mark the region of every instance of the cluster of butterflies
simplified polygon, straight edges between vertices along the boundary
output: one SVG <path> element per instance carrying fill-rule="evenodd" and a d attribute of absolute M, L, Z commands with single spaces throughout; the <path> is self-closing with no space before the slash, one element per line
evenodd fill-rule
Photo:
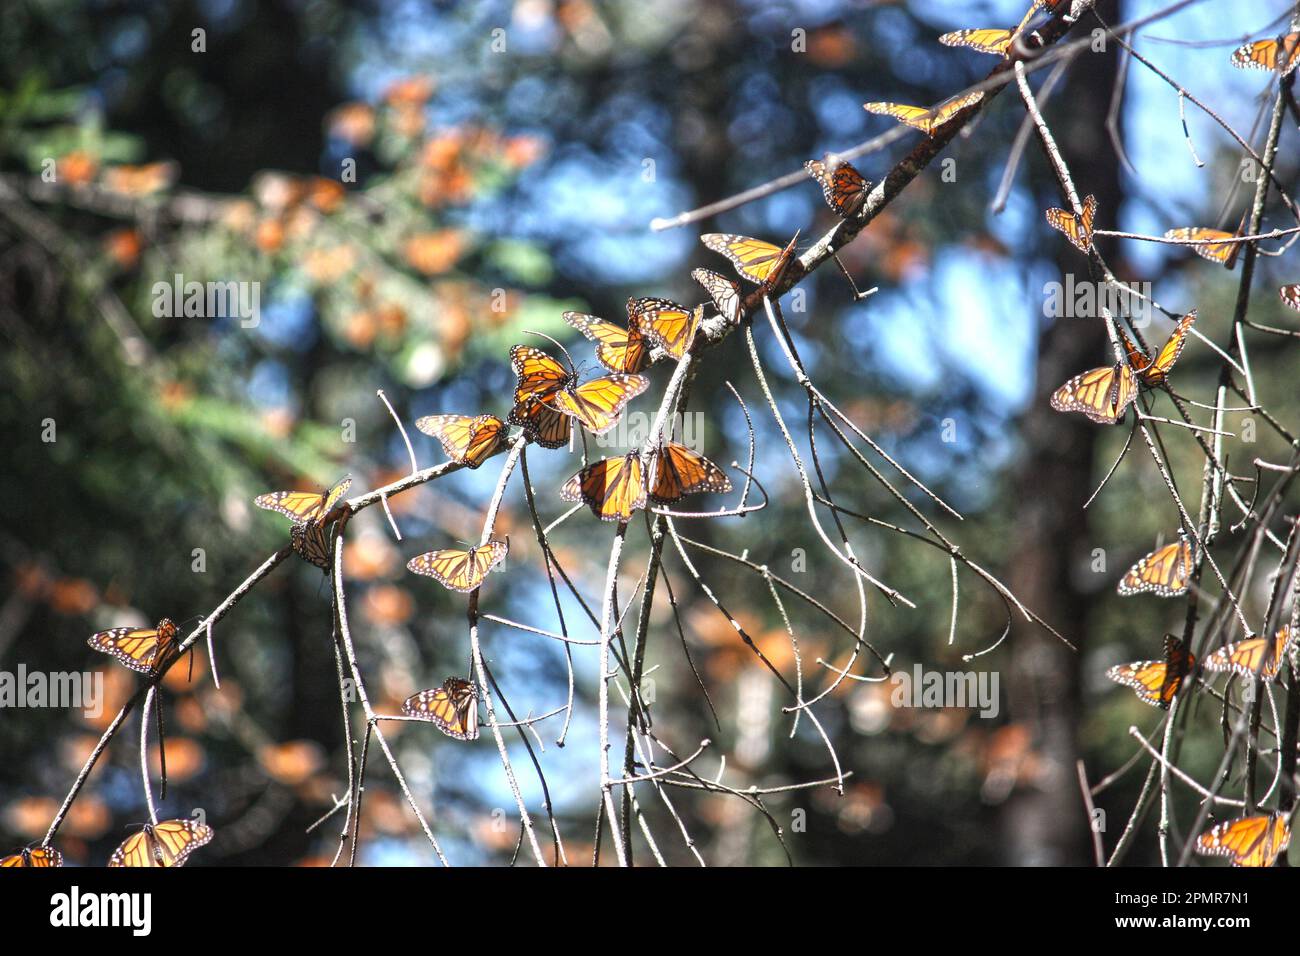
<path fill-rule="evenodd" d="M 190 819 L 173 819 L 145 826 L 122 842 L 113 852 L 107 865 L 111 867 L 182 867 L 193 852 L 211 841 L 214 831 L 206 825 Z M 0 859 L 0 868 L 19 867 L 47 868 L 63 866 L 63 856 L 56 848 L 46 845 L 25 849 Z"/>

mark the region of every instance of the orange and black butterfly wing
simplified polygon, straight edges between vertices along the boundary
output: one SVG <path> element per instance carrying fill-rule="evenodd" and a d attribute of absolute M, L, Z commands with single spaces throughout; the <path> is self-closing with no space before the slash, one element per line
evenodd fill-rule
<path fill-rule="evenodd" d="M 741 305 L 740 285 L 708 269 L 700 268 L 692 271 L 691 275 L 709 294 L 719 314 L 733 324 L 739 321 Z"/>
<path fill-rule="evenodd" d="M 636 329 L 647 340 L 667 353 L 675 360 L 680 360 L 689 348 L 701 317 L 700 312 L 668 300 L 651 297 L 628 300 L 629 326 Z"/>
<path fill-rule="evenodd" d="M 468 550 L 448 549 L 427 552 L 411 559 L 407 565 L 408 570 L 418 574 L 433 577 L 446 587 L 461 592 L 470 592 L 480 586 L 487 573 L 507 555 L 508 545 L 502 541 L 494 541 Z"/>
<path fill-rule="evenodd" d="M 1226 240 L 1235 238 L 1235 234 L 1221 230 L 1196 227 L 1182 227 L 1166 231 L 1163 238 L 1187 242 L 1198 242 L 1188 247 L 1195 254 L 1210 261 L 1229 266 L 1236 256 L 1239 243 L 1221 241 L 1210 244 L 1208 240 Z"/>
<path fill-rule="evenodd" d="M 567 311 L 562 315 L 567 323 L 579 331 L 588 339 L 596 343 L 596 356 L 603 366 L 613 372 L 628 373 L 638 372 L 650 364 L 649 350 L 640 332 L 633 327 L 624 327 L 588 314 Z"/>
<path fill-rule="evenodd" d="M 1300 310 L 1300 284 L 1288 284 L 1279 288 L 1279 295 L 1282 302 L 1291 309 Z"/>
<path fill-rule="evenodd" d="M 784 249 L 758 239 L 732 234 L 704 234 L 699 238 L 708 248 L 727 257 L 742 277 L 767 289 L 773 288 L 779 282 L 793 255 L 797 234 Z"/>
<path fill-rule="evenodd" d="M 1072 378 L 1054 392 L 1050 400 L 1051 406 L 1058 411 L 1069 412 L 1079 412 L 1096 422 L 1104 424 L 1116 424 L 1123 416 L 1128 405 L 1132 402 L 1137 391 L 1134 377 L 1127 365 L 1095 368 Z"/>
<path fill-rule="evenodd" d="M 649 498 L 657 504 L 670 504 L 689 494 L 698 493 L 724 493 L 731 490 L 731 483 L 725 474 L 712 462 L 683 445 L 667 441 L 656 456 L 653 486 L 648 491 Z"/>
<path fill-rule="evenodd" d="M 130 835 L 114 852 L 107 865 L 111 867 L 182 867 L 195 850 L 211 841 L 213 834 L 211 828 L 192 820 L 178 820 L 166 820 L 154 826 L 145 826 L 141 832 Z"/>
<path fill-rule="evenodd" d="M 1250 638 L 1223 646 L 1208 656 L 1204 661 L 1206 669 L 1218 672 L 1231 672 L 1247 678 L 1259 676 L 1268 681 L 1275 678 L 1293 642 L 1290 627 L 1285 624 L 1277 633 L 1272 641 L 1261 638 Z"/>
<path fill-rule="evenodd" d="M 165 617 L 155 628 L 139 628 L 121 627 L 98 632 L 89 638 L 88 643 L 92 648 L 113 656 L 130 669 L 143 673 L 152 673 L 174 645 L 177 631 L 176 625 Z"/>
<path fill-rule="evenodd" d="M 34 848 L 24 849 L 18 853 L 0 858 L 0 868 L 22 867 L 39 868 L 59 867 L 63 866 L 63 857 L 59 851 L 49 846 L 39 846 Z"/>
<path fill-rule="evenodd" d="M 278 512 L 298 522 L 315 521 L 326 516 L 351 485 L 351 476 L 346 476 L 323 494 L 306 492 L 288 491 L 273 492 L 258 496 L 254 501 L 258 507 Z"/>
<path fill-rule="evenodd" d="M 513 346 L 510 352 L 512 367 L 517 377 L 515 400 L 516 408 L 532 401 L 544 400 L 572 383 L 574 377 L 560 362 L 541 350 L 528 346 Z M 525 424 L 518 421 L 511 421 L 515 424 Z"/>
<path fill-rule="evenodd" d="M 824 199 L 833 211 L 842 218 L 851 218 L 860 210 L 872 185 L 861 173 L 848 162 L 842 162 L 832 170 L 828 169 L 824 163 L 816 160 L 808 160 L 804 165 L 807 172 L 821 186 Z"/>
<path fill-rule="evenodd" d="M 1166 635 L 1164 644 L 1165 652 L 1165 671 L 1164 680 L 1160 688 L 1159 695 L 1162 707 L 1167 707 L 1180 690 L 1187 676 L 1195 669 L 1196 661 L 1189 648 L 1180 640 L 1172 635 Z"/>
<path fill-rule="evenodd" d="M 333 524 L 295 523 L 291 528 L 291 549 L 309 563 L 327 571 L 332 567 L 333 541 Z"/>
<path fill-rule="evenodd" d="M 1097 207 L 1095 196 L 1089 195 L 1084 201 L 1082 209 L 1079 215 L 1067 210 L 1056 208 L 1049 208 L 1045 214 L 1047 222 L 1054 228 L 1063 233 L 1070 242 L 1085 253 L 1091 251 L 1093 228 Z"/>
<path fill-rule="evenodd" d="M 1004 56 L 1014 37 L 1014 31 L 1005 29 L 964 29 L 940 35 L 939 42 L 947 46 L 968 48 L 984 53 Z"/>
<path fill-rule="evenodd" d="M 445 735 L 462 740 L 474 740 L 478 738 L 477 696 L 475 687 L 471 682 L 451 676 L 440 687 L 422 691 L 403 702 L 402 710 L 405 715 L 434 723 Z"/>
<path fill-rule="evenodd" d="M 1117 323 L 1117 329 L 1122 345 L 1125 350 L 1128 363 L 1133 372 L 1140 374 L 1151 364 L 1151 360 L 1142 348 L 1129 338 L 1122 326 Z"/>
<path fill-rule="evenodd" d="M 1191 543 L 1181 540 L 1158 549 L 1143 557 L 1123 576 L 1117 588 L 1119 594 L 1126 596 L 1145 592 L 1164 597 L 1175 597 L 1187 592 L 1193 565 Z"/>
<path fill-rule="evenodd" d="M 1148 385 L 1157 385 L 1163 383 L 1182 351 L 1192 325 L 1196 321 L 1197 310 L 1192 310 L 1180 319 L 1170 336 L 1152 362 L 1149 368 L 1140 371 L 1141 376 Z"/>
<path fill-rule="evenodd" d="M 1283 77 L 1293 71 L 1300 62 L 1300 33 L 1292 33 L 1282 37 L 1247 43 L 1233 51 L 1231 63 L 1238 68 L 1250 68 L 1274 71 L 1278 69 Z"/>
<path fill-rule="evenodd" d="M 1106 676 L 1111 680 L 1133 689 L 1140 700 L 1150 705 L 1164 708 L 1169 705 L 1163 694 L 1167 681 L 1167 664 L 1162 661 L 1139 661 L 1113 666 L 1107 670 Z"/>
<path fill-rule="evenodd" d="M 1233 866 L 1244 867 L 1268 867 L 1274 864 L 1278 856 L 1285 852 L 1290 843 L 1290 829 L 1285 816 L 1278 814 L 1256 814 L 1221 823 L 1199 836 L 1197 842 L 1197 851 L 1205 855 L 1216 855 L 1229 857 Z"/>
<path fill-rule="evenodd" d="M 476 469 L 500 446 L 506 424 L 494 415 L 469 416 L 450 414 L 421 417 L 416 422 L 416 427 L 422 432 L 438 439 L 449 459 Z"/>
<path fill-rule="evenodd" d="M 633 398 L 645 391 L 650 381 L 644 376 L 617 373 L 595 379 L 572 388 L 555 393 L 550 400 L 551 406 L 556 410 L 577 420 L 588 430 L 595 434 L 602 434 L 612 428 L 617 422 L 626 404 Z"/>
<path fill-rule="evenodd" d="M 602 459 L 588 466 L 570 478 L 561 489 L 561 497 L 571 501 L 580 501 L 588 505 L 595 516 L 608 521 L 627 521 L 634 511 L 644 507 L 646 498 L 640 458 L 636 451 L 622 457 Z"/>

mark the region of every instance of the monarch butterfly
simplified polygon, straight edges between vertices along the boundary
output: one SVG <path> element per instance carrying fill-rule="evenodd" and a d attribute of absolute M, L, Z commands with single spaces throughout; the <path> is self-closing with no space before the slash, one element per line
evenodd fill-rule
<path fill-rule="evenodd" d="M 725 256 L 731 261 L 738 274 L 768 291 L 773 290 L 781 280 L 793 255 L 798 232 L 784 249 L 760 240 L 733 234 L 702 234 L 700 239 L 708 248 Z"/>
<path fill-rule="evenodd" d="M 981 101 L 985 95 L 981 90 L 946 101 L 933 109 L 885 102 L 870 102 L 864 104 L 864 109 L 872 113 L 891 116 L 900 121 L 931 136 L 963 110 Z"/>
<path fill-rule="evenodd" d="M 1153 593 L 1161 597 L 1176 597 L 1187 592 L 1193 567 L 1193 552 L 1190 543 L 1183 538 L 1148 554 L 1135 563 L 1119 582 L 1117 589 L 1119 594 L 1127 596 L 1145 592 Z"/>
<path fill-rule="evenodd" d="M 646 297 L 629 299 L 627 305 L 630 327 L 635 327 L 645 339 L 660 348 L 675 360 L 680 360 L 689 348 L 702 316 L 702 309 L 689 309 L 685 306 L 661 298 Z"/>
<path fill-rule="evenodd" d="M 1005 55 L 1015 35 L 1015 31 L 1004 29 L 965 29 L 940 35 L 939 43 L 953 47 L 967 47 L 983 53 Z"/>
<path fill-rule="evenodd" d="M 192 852 L 211 841 L 214 832 L 208 826 L 189 819 L 172 819 L 157 824 L 144 826 L 141 832 L 131 835 L 114 851 L 108 863 L 108 867 L 182 867 Z"/>
<path fill-rule="evenodd" d="M 63 866 L 63 858 L 60 852 L 50 846 L 39 846 L 35 848 L 24 848 L 18 853 L 0 858 L 0 868 L 21 867 L 39 868 L 58 867 Z"/>
<path fill-rule="evenodd" d="M 174 183 L 180 169 L 175 162 L 164 161 L 140 165 L 121 165 L 108 168 L 103 172 L 102 181 L 105 189 L 124 195 L 134 197 L 144 197 L 169 187 Z"/>
<path fill-rule="evenodd" d="M 1062 232 L 1071 243 L 1086 254 L 1091 250 L 1094 219 L 1097 211 L 1097 200 L 1092 194 L 1084 199 L 1081 215 L 1076 216 L 1073 212 L 1058 208 L 1049 208 L 1045 213 L 1047 221 L 1052 227 Z"/>
<path fill-rule="evenodd" d="M 692 271 L 691 275 L 709 294 L 719 314 L 734 325 L 740 321 L 741 307 L 740 285 L 711 270 L 700 268 Z"/>
<path fill-rule="evenodd" d="M 629 327 L 624 327 L 588 314 L 566 311 L 563 315 L 564 320 L 590 340 L 596 343 L 596 355 L 601 364 L 610 371 L 626 373 L 638 372 L 650 364 L 650 350 L 641 332 L 629 322 Z"/>
<path fill-rule="evenodd" d="M 1293 309 L 1300 310 L 1300 284 L 1291 284 L 1280 287 L 1279 291 L 1280 299 L 1284 304 Z"/>
<path fill-rule="evenodd" d="M 277 512 L 289 517 L 296 522 L 318 522 L 330 512 L 350 487 L 352 480 L 350 476 L 346 476 L 323 494 L 292 491 L 281 491 L 264 494 L 257 497 L 253 502 L 260 508 Z"/>
<path fill-rule="evenodd" d="M 1300 32 L 1294 32 L 1281 37 L 1247 43 L 1235 50 L 1231 57 L 1231 65 L 1241 68 L 1250 68 L 1270 70 L 1280 70 L 1280 75 L 1285 76 L 1294 70 L 1300 62 Z"/>
<path fill-rule="evenodd" d="M 1184 679 L 1195 667 L 1195 658 L 1182 642 L 1172 635 L 1166 635 L 1164 645 L 1164 661 L 1141 661 L 1118 665 L 1108 669 L 1106 675 L 1109 679 L 1133 689 L 1140 700 L 1148 704 L 1166 709 L 1182 687 Z"/>
<path fill-rule="evenodd" d="M 1050 398 L 1051 407 L 1062 412 L 1081 412 L 1093 421 L 1104 424 L 1115 424 L 1124 416 L 1127 406 L 1134 400 L 1137 390 L 1135 377 L 1127 365 L 1118 364 L 1113 366 L 1095 368 L 1075 376 L 1057 389 Z"/>
<path fill-rule="evenodd" d="M 438 439 L 448 457 L 455 462 L 477 468 L 499 448 L 506 425 L 500 418 L 489 414 L 470 416 L 449 414 L 423 417 L 416 420 L 416 427 L 422 432 Z"/>
<path fill-rule="evenodd" d="M 1144 351 L 1127 337 L 1122 327 L 1119 331 L 1120 337 L 1127 354 L 1129 364 L 1140 381 L 1149 387 L 1156 387 L 1165 383 L 1168 373 L 1178 358 L 1184 346 L 1187 335 L 1196 318 L 1197 313 L 1194 309 L 1180 319 L 1167 341 L 1161 348 L 1154 359 L 1149 359 Z"/>
<path fill-rule="evenodd" d="M 821 186 L 824 199 L 833 211 L 842 218 L 852 218 L 860 211 L 873 184 L 863 177 L 859 171 L 848 162 L 842 162 L 831 171 L 824 163 L 817 160 L 808 160 L 804 165 L 806 172 Z"/>
<path fill-rule="evenodd" d="M 1277 632 L 1271 642 L 1261 637 L 1250 638 L 1223 646 L 1212 653 L 1203 661 L 1206 669 L 1217 672 L 1231 672 L 1246 677 L 1260 676 L 1265 680 L 1272 680 L 1279 672 L 1286 654 L 1294 648 L 1295 642 L 1289 626 L 1284 625 Z"/>
<path fill-rule="evenodd" d="M 648 493 L 651 500 L 660 504 L 670 504 L 689 494 L 698 493 L 725 493 L 731 491 L 731 483 L 725 474 L 714 463 L 685 446 L 674 442 L 665 442 L 656 456 L 658 460 L 654 470 L 654 482 Z"/>
<path fill-rule="evenodd" d="M 329 571 L 332 566 L 333 526 L 316 523 L 298 523 L 291 525 L 291 549 L 305 560 L 323 570 Z"/>
<path fill-rule="evenodd" d="M 551 406 L 565 415 L 572 416 L 594 434 L 601 434 L 614 427 L 628 401 L 645 391 L 649 384 L 649 379 L 644 376 L 632 374 L 614 373 L 556 392 L 547 400 Z"/>
<path fill-rule="evenodd" d="M 598 460 L 571 477 L 562 487 L 560 493 L 565 500 L 584 502 L 599 519 L 609 521 L 627 521 L 633 512 L 645 506 L 646 496 L 640 456 L 635 450 L 624 456 Z"/>
<path fill-rule="evenodd" d="M 432 551 L 416 556 L 407 563 L 407 569 L 415 573 L 432 577 L 448 588 L 460 592 L 470 592 L 479 587 L 489 571 L 504 559 L 508 552 L 508 544 L 503 541 L 492 541 L 486 544 L 473 547 L 468 550 L 448 549 Z"/>
<path fill-rule="evenodd" d="M 176 646 L 177 627 L 169 618 L 163 618 L 155 628 L 120 627 L 94 633 L 88 640 L 89 646 L 99 651 L 112 655 L 130 669 L 147 674 L 154 672 Z"/>
<path fill-rule="evenodd" d="M 1233 268 L 1241 244 L 1234 242 L 1218 242 L 1214 244 L 1196 244 L 1189 247 L 1195 254 L 1210 261 L 1222 264 L 1229 269 Z M 1181 227 L 1164 232 L 1164 238 L 1183 241 L 1227 240 L 1236 238 L 1236 234 L 1221 230 L 1196 227 Z"/>
<path fill-rule="evenodd" d="M 1196 848 L 1203 855 L 1229 856 L 1233 867 L 1270 867 L 1289 846 L 1291 832 L 1285 816 L 1274 813 L 1247 816 L 1219 824 L 1198 837 Z"/>
<path fill-rule="evenodd" d="M 455 677 L 448 677 L 441 687 L 424 690 L 406 699 L 402 706 L 402 712 L 408 716 L 431 722 L 446 735 L 461 740 L 475 740 L 478 736 L 477 695 L 474 683 Z"/>
<path fill-rule="evenodd" d="M 508 417 L 509 422 L 523 427 L 532 439 L 545 448 L 557 448 L 567 443 L 570 435 L 570 419 L 545 401 L 553 395 L 574 383 L 577 378 L 556 360 L 546 353 L 533 347 L 516 345 L 510 351 L 512 367 L 518 378 L 515 394 L 515 403 Z"/>

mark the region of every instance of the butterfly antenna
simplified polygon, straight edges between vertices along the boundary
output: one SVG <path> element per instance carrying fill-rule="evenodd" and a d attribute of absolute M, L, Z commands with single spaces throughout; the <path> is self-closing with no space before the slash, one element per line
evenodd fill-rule
<path fill-rule="evenodd" d="M 538 336 L 544 338 L 553 344 L 563 353 L 572 373 L 577 376 L 576 366 L 570 354 L 565 346 L 553 337 L 545 333 L 524 329 L 524 333 Z"/>

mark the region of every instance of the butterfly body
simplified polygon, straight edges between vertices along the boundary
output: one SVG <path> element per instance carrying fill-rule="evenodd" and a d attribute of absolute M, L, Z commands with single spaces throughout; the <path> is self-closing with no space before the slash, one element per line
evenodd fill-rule
<path fill-rule="evenodd" d="M 460 592 L 470 592 L 479 587 L 488 573 L 508 555 L 508 544 L 503 541 L 493 541 L 466 550 L 446 549 L 427 552 L 411 559 L 407 564 L 408 571 L 432 577 L 448 588 Z"/>
<path fill-rule="evenodd" d="M 153 628 L 141 628 L 123 627 L 97 632 L 89 638 L 88 644 L 93 648 L 113 656 L 130 669 L 147 674 L 152 674 L 176 647 L 177 627 L 170 619 L 164 618 Z"/>
<path fill-rule="evenodd" d="M 108 863 L 108 867 L 182 867 L 193 851 L 211 841 L 214 832 L 207 826 L 188 819 L 175 819 L 144 827 L 141 832 L 131 835 L 114 851 Z"/>
<path fill-rule="evenodd" d="M 433 723 L 445 734 L 456 739 L 471 741 L 478 738 L 477 695 L 474 683 L 455 677 L 448 677 L 440 687 L 422 691 L 405 700 L 401 708 L 405 715 Z"/>

